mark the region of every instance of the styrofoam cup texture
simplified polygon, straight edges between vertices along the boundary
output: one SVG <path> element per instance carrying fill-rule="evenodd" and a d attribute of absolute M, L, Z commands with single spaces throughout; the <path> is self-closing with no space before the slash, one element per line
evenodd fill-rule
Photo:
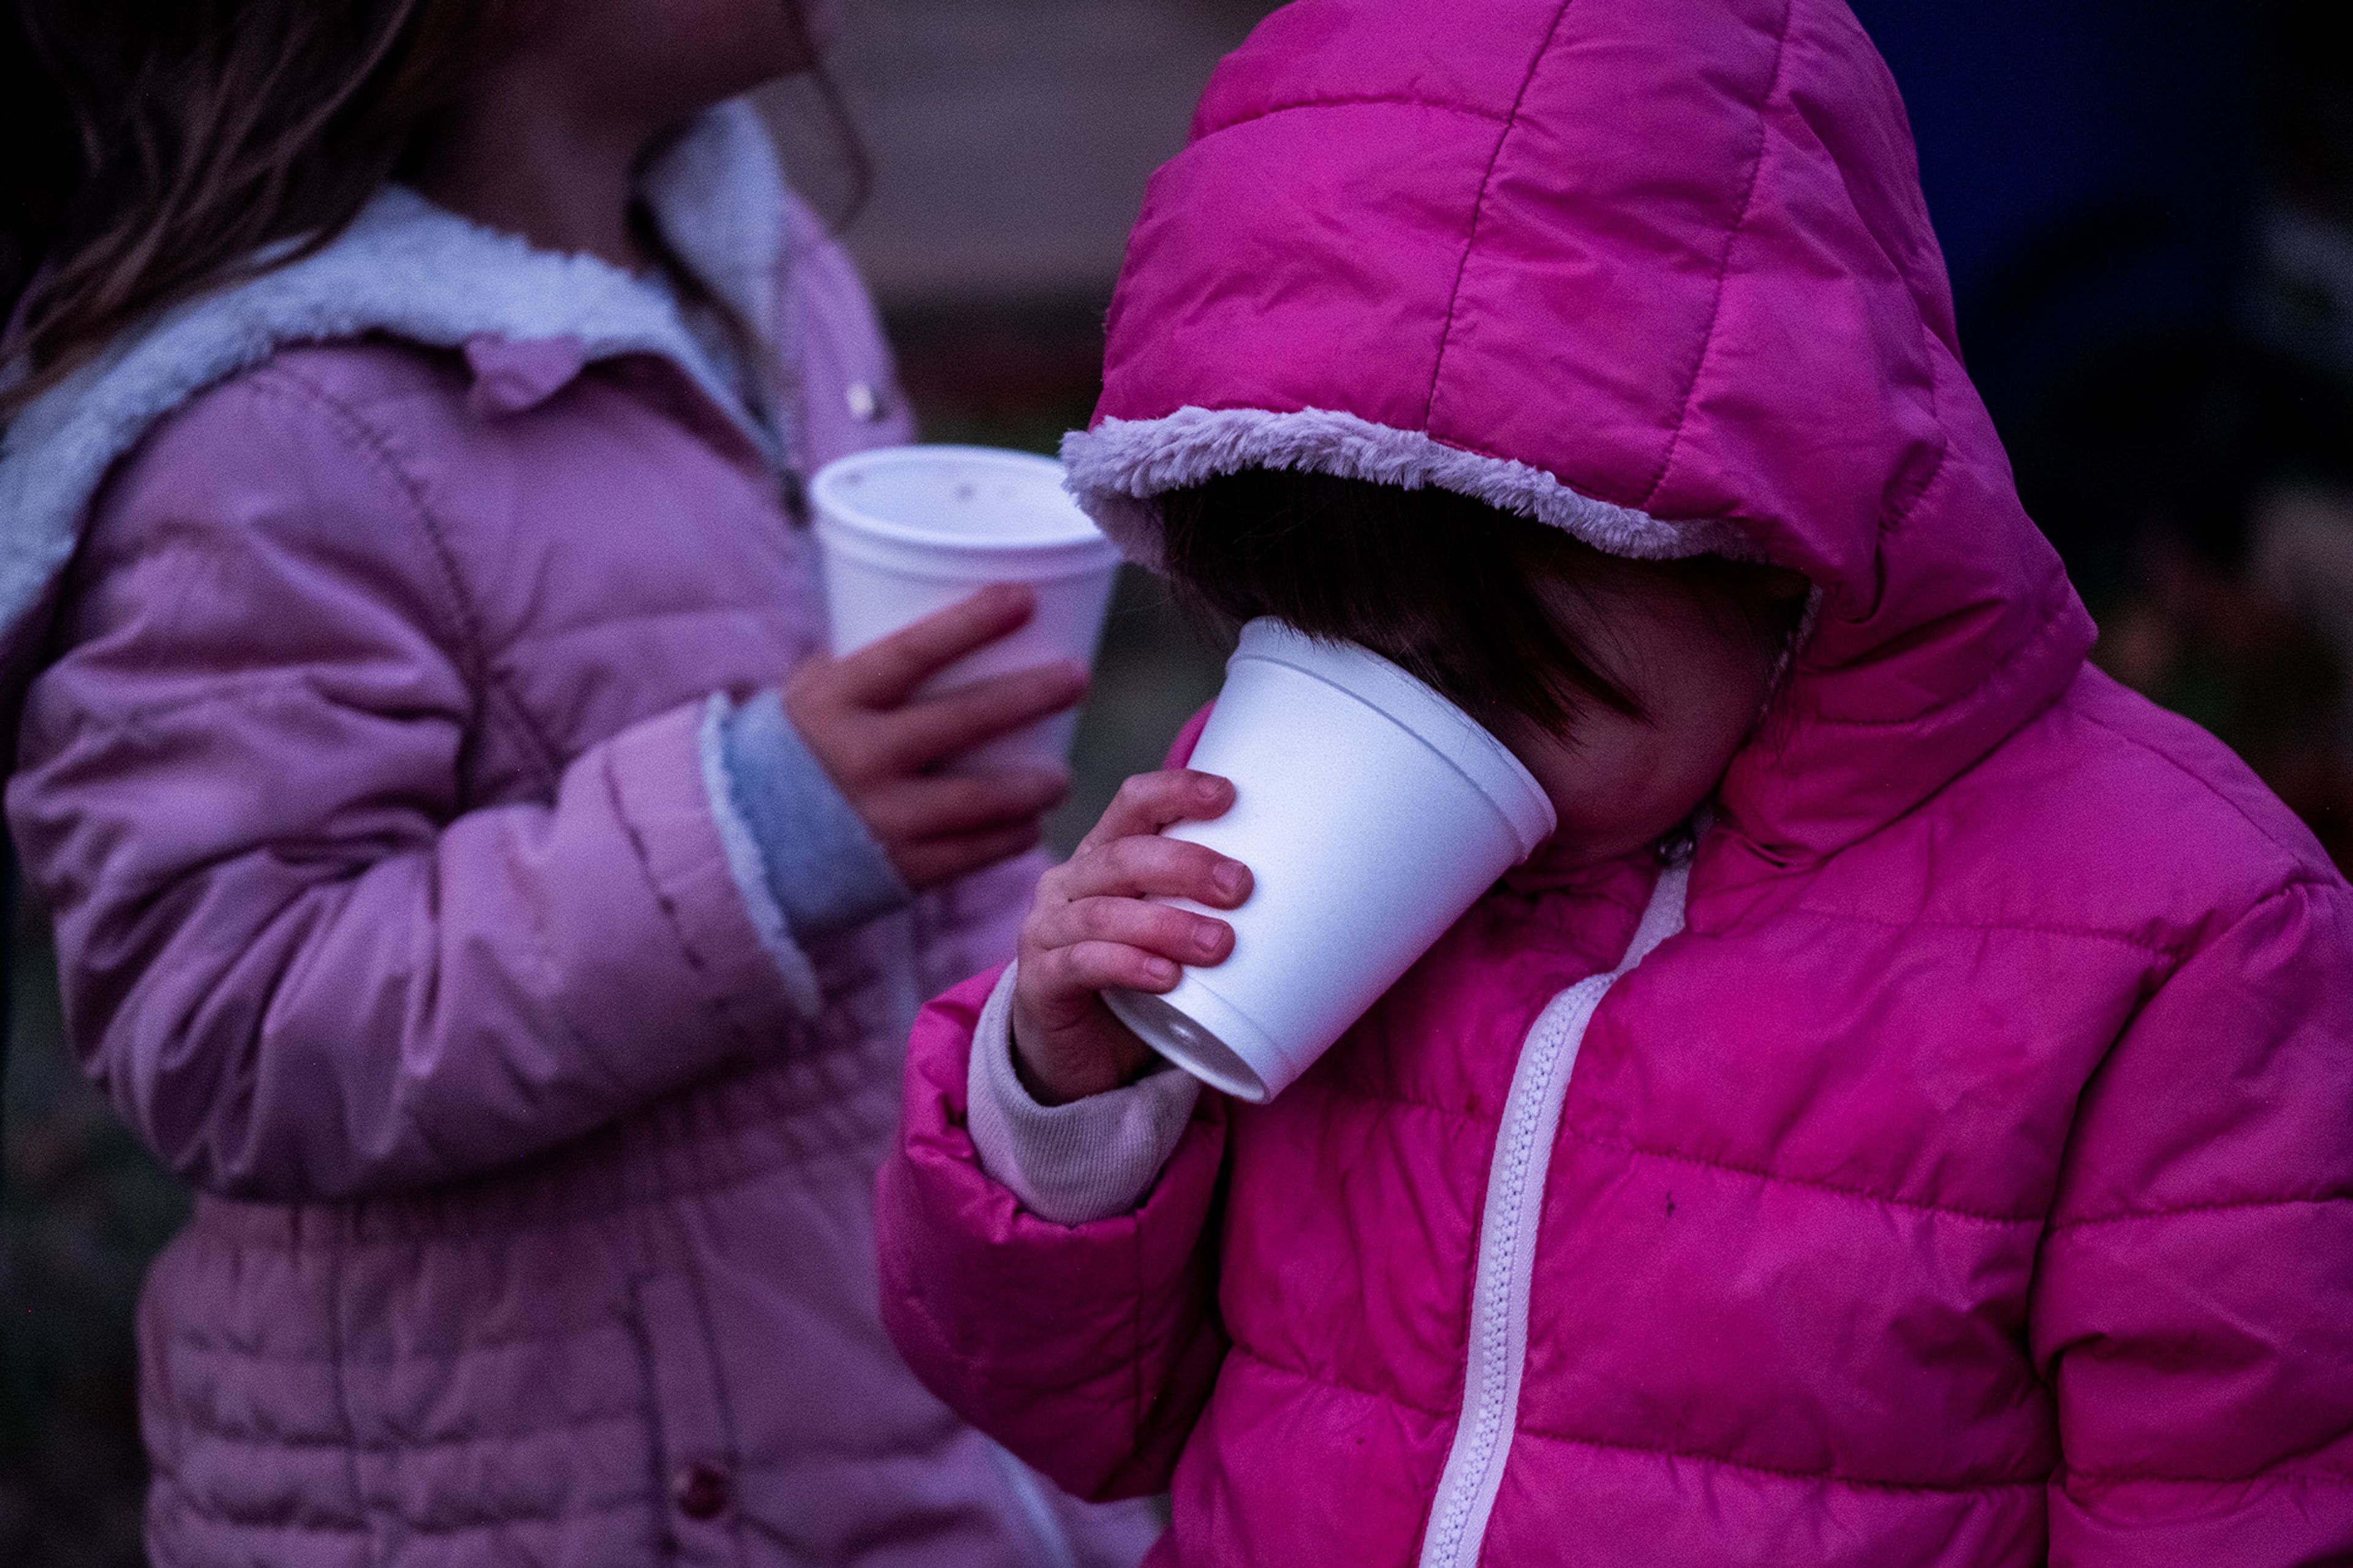
<path fill-rule="evenodd" d="M 1300 1077 L 1506 869 L 1526 858 L 1556 829 L 1556 813 L 1539 784 L 1510 751 L 1462 710 L 1389 661 L 1358 646 L 1319 642 L 1269 618 L 1248 624 L 1188 766 L 1232 781 L 1236 803 L 1222 817 L 1172 826 L 1166 836 L 1203 843 L 1250 867 L 1255 881 L 1248 900 L 1232 911 L 1167 900 L 1229 921 L 1235 932 L 1231 953 L 1219 964 L 1186 969 L 1172 993 L 1105 992 L 1106 1006 L 1152 1047 L 1212 1086 L 1248 1101 L 1265 1102 Z"/>
<path fill-rule="evenodd" d="M 1091 664 L 1113 585 L 1119 553 L 1064 491 L 1060 463 L 1037 455 L 972 447 L 910 446 L 856 453 L 821 468 L 810 484 L 835 654 L 854 652 L 994 583 L 1025 583 L 1036 592 L 1037 612 L 1025 626 L 945 668 L 919 689 L 919 697 L 947 691 L 985 679 L 1065 658 Z M 955 771 L 1061 764 L 1077 725 L 1075 712 L 1056 715 L 992 742 L 954 761 Z"/>

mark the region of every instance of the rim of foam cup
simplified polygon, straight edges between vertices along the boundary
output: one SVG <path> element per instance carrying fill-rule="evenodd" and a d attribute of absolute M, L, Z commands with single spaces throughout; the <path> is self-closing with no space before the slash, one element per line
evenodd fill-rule
<path fill-rule="evenodd" d="M 1455 704 L 1389 660 L 1359 645 L 1319 640 L 1271 617 L 1261 617 L 1244 626 L 1233 660 L 1256 659 L 1286 667 L 1334 687 L 1378 711 L 1415 737 L 1469 782 L 1504 820 L 1520 845 L 1520 859 L 1525 860 L 1557 828 L 1557 814 L 1536 779 L 1506 746 Z"/>
<path fill-rule="evenodd" d="M 816 526 L 828 547 L 877 564 L 925 575 L 955 576 L 997 571 L 1018 563 L 1024 576 L 1062 576 L 1093 571 L 1118 559 L 1118 550 L 1067 495 L 1060 462 L 1037 454 L 971 446 L 922 445 L 869 449 L 839 458 L 822 467 L 810 481 L 809 495 L 817 512 Z M 1035 489 L 1037 525 L 1026 531 L 977 536 L 890 517 L 871 509 L 861 492 L 872 479 L 907 468 L 973 472 L 988 481 L 1013 483 Z"/>

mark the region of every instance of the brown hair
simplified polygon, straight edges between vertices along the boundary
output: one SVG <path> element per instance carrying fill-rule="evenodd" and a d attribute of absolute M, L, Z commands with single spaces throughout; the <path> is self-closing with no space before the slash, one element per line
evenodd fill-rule
<path fill-rule="evenodd" d="M 1631 562 L 1597 550 L 1559 529 L 1507 513 L 1448 490 L 1398 487 L 1297 471 L 1250 469 L 1159 496 L 1166 567 L 1181 589 L 1217 614 L 1237 621 L 1270 615 L 1315 637 L 1359 643 L 1388 658 L 1487 723 L 1509 714 L 1562 734 L 1595 707 L 1636 718 L 1649 717 L 1577 622 L 1600 626 L 1613 598 L 1662 588 L 1684 593 L 1756 642 L 1766 657 L 1794 631 L 1799 605 L 1767 590 L 1763 568 L 1711 555 L 1668 562 Z M 1566 595 L 1597 613 L 1567 618 L 1546 600 Z"/>
<path fill-rule="evenodd" d="M 30 374 L 0 395 L 2 419 L 92 355 L 127 322 L 248 269 L 297 258 L 330 243 L 417 153 L 422 133 L 496 39 L 516 0 L 7 0 L 0 17 L 0 147 L 7 148 L 6 195 L 0 202 L 0 300 L 19 317 L 6 353 Z"/>

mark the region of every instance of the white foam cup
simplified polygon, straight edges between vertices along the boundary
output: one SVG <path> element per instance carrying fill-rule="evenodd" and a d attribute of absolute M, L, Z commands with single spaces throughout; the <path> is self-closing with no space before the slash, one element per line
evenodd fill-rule
<path fill-rule="evenodd" d="M 990 677 L 1065 658 L 1091 664 L 1113 584 L 1119 552 L 1067 495 L 1058 461 L 1032 454 L 957 446 L 910 446 L 862 451 L 825 465 L 810 482 L 834 652 L 851 653 L 994 583 L 1025 583 L 1036 592 L 1037 613 L 1023 627 L 945 668 L 925 683 L 918 696 L 950 690 Z M 1077 715 L 1064 712 L 995 740 L 956 760 L 957 770 L 1060 763 L 1066 758 Z"/>
<path fill-rule="evenodd" d="M 1271 619 L 1246 626 L 1221 692 L 1187 765 L 1232 781 L 1237 800 L 1223 817 L 1170 826 L 1166 836 L 1202 843 L 1250 867 L 1254 890 L 1234 911 L 1166 900 L 1230 922 L 1233 950 L 1221 964 L 1186 971 L 1170 994 L 1109 990 L 1103 998 L 1114 1016 L 1159 1053 L 1215 1088 L 1251 1102 L 1266 1102 L 1303 1074 L 1509 868 L 1525 859 L 1556 829 L 1556 812 L 1535 779 L 1504 745 L 1463 711 L 1388 661 L 1357 646 L 1321 643 Z"/>

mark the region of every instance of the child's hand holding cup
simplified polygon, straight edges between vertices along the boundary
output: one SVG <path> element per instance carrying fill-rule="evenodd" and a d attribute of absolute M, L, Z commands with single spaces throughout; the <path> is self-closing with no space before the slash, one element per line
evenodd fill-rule
<path fill-rule="evenodd" d="M 1233 929 L 1206 910 L 1232 909 L 1249 898 L 1252 879 L 1246 865 L 1201 845 L 1162 835 L 1164 827 L 1224 814 L 1235 800 L 1231 783 L 1207 773 L 1173 770 L 1131 777 L 1068 861 L 1041 877 L 1033 908 L 1020 932 L 1013 1009 L 1016 1061 L 1028 1088 L 1043 1104 L 1060 1103 L 1119 1087 L 1136 1075 L 1150 1055 L 1136 1036 L 1107 1012 L 1099 994 L 1122 988 L 1157 992 L 1175 988 L 1186 965 L 1219 963 L 1232 948 Z"/>
<path fill-rule="evenodd" d="M 838 657 L 863 648 L 992 584 L 1020 584 L 1033 595 L 1034 613 L 1004 634 L 936 670 L 914 692 L 919 698 L 1058 661 L 1091 664 L 1113 584 L 1119 552 L 1063 490 L 1060 463 L 1034 454 L 956 446 L 912 446 L 869 450 L 828 463 L 810 482 L 815 533 L 821 549 L 832 646 Z M 1065 763 L 1076 714 L 1065 710 L 1036 721 L 969 751 L 951 764 L 962 771 Z"/>
<path fill-rule="evenodd" d="M 1124 1083 L 1143 1062 L 1139 1040 L 1217 1089 L 1261 1103 L 1294 1081 L 1508 868 L 1532 854 L 1555 830 L 1557 816 L 1540 784 L 1501 742 L 1426 685 L 1363 647 L 1318 642 L 1270 619 L 1246 626 L 1222 691 L 1185 771 L 1134 778 L 1076 858 L 1044 884 L 1025 931 L 1013 1021 L 1019 1059 L 1036 1091 L 1065 1098 Z M 1113 1017 L 1131 1037 L 1111 1037 Z"/>
<path fill-rule="evenodd" d="M 1038 816 L 1067 793 L 1066 754 L 1116 570 L 1117 552 L 1062 491 L 1060 465 L 1048 458 L 969 447 L 900 447 L 859 453 L 829 464 L 812 479 L 834 657 L 807 661 L 786 684 L 785 704 L 797 730 L 913 888 L 947 880 L 1029 847 L 1039 837 Z"/>

